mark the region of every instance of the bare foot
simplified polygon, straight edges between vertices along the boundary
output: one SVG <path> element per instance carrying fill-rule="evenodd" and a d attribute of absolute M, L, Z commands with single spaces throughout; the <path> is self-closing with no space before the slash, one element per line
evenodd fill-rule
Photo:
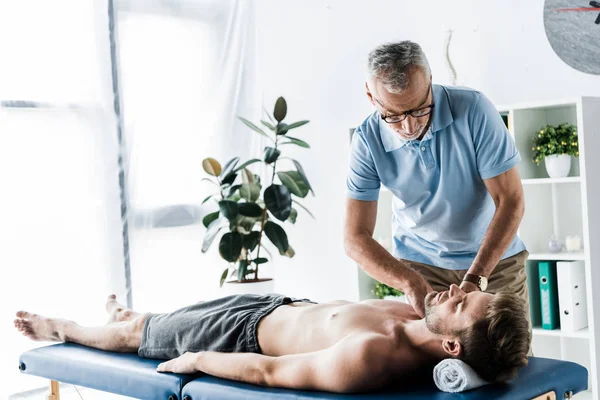
<path fill-rule="evenodd" d="M 33 340 L 40 341 L 63 341 L 60 336 L 57 330 L 57 323 L 60 321 L 23 311 L 18 311 L 16 314 L 17 319 L 14 320 L 14 327 L 25 336 Z"/>
<path fill-rule="evenodd" d="M 123 305 L 117 302 L 114 293 L 108 296 L 106 304 L 106 310 L 110 316 L 107 324 L 118 322 L 133 320 L 138 314 L 127 308 Z"/>

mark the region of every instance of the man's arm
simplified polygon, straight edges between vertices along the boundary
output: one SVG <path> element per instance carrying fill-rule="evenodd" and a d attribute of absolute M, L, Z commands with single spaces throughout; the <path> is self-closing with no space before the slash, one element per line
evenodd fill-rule
<path fill-rule="evenodd" d="M 362 201 L 348 198 L 346 204 L 346 212 L 344 234 L 344 242 L 346 253 L 363 268 L 366 273 L 375 279 L 388 285 L 403 291 L 410 297 L 411 304 L 417 313 L 422 317 L 424 316 L 424 297 L 432 289 L 420 274 L 408 267 L 403 263 L 395 258 L 372 237 L 376 222 L 377 214 L 377 201 Z"/>
<path fill-rule="evenodd" d="M 496 206 L 495 214 L 487 230 L 478 253 L 469 269 L 469 273 L 488 277 L 510 245 L 516 234 L 524 213 L 524 199 L 522 183 L 516 166 L 495 177 L 483 181 Z M 463 282 L 460 287 L 469 291 L 476 289 L 475 285 L 469 282 Z"/>
<path fill-rule="evenodd" d="M 387 383 L 388 377 L 386 360 L 393 351 L 389 339 L 382 337 L 375 337 L 367 339 L 363 336 L 349 336 L 330 348 L 314 352 L 273 357 L 252 353 L 229 353 L 211 352 L 187 353 L 180 357 L 159 365 L 157 371 L 162 372 L 191 373 L 200 371 L 217 377 L 264 386 L 309 390 L 319 390 L 343 393 L 366 391 L 380 387 Z"/>

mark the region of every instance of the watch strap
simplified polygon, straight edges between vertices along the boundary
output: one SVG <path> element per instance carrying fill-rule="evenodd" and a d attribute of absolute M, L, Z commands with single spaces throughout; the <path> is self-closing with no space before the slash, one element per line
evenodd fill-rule
<path fill-rule="evenodd" d="M 480 290 L 482 289 L 480 283 L 481 277 L 478 275 L 468 273 L 464 276 L 463 281 L 474 283 L 479 289 Z"/>

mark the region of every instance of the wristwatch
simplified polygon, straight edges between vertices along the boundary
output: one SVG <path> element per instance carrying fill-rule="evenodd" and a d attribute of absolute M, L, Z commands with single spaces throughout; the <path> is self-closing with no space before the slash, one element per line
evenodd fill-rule
<path fill-rule="evenodd" d="M 486 290 L 488 285 L 488 280 L 485 276 L 481 276 L 473 274 L 468 273 L 464 276 L 463 281 L 474 283 L 479 289 L 482 292 Z"/>

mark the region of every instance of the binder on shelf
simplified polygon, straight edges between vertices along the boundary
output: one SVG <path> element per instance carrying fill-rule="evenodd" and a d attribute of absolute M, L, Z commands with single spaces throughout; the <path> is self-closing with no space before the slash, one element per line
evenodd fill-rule
<path fill-rule="evenodd" d="M 558 293 L 556 271 L 556 263 L 552 261 L 541 261 L 538 263 L 540 295 L 542 328 L 544 329 L 551 330 L 559 327 L 560 320 L 558 302 Z"/>
<path fill-rule="evenodd" d="M 559 299 L 560 321 L 561 330 L 571 332 L 580 330 L 588 326 L 587 317 L 586 287 L 585 276 L 585 265 L 584 261 L 559 261 L 556 266 L 557 270 L 558 293 Z"/>
<path fill-rule="evenodd" d="M 525 266 L 527 278 L 527 282 L 529 301 L 531 324 L 535 327 L 541 326 L 542 323 L 541 318 L 540 293 L 538 262 L 534 260 L 527 260 Z"/>

